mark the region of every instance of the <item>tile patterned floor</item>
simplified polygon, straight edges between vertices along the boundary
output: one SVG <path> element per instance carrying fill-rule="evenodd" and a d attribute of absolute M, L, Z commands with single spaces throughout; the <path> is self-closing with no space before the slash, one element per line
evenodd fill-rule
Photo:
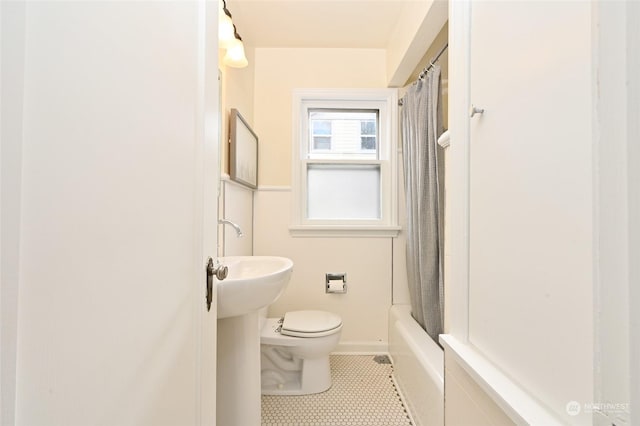
<path fill-rule="evenodd" d="M 327 391 L 319 394 L 298 396 L 262 396 L 262 426 L 409 426 L 413 425 L 399 394 L 391 378 L 393 368 L 391 364 L 382 362 L 379 357 L 354 355 L 331 355 L 332 387 Z"/>

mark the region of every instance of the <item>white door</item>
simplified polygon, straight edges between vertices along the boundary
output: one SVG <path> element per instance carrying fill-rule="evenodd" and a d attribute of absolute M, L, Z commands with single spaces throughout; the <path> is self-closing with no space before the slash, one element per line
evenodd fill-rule
<path fill-rule="evenodd" d="M 591 137 L 591 4 L 583 2 L 528 2 L 472 2 L 471 30 L 470 101 L 485 112 L 470 119 L 470 200 L 469 341 L 486 356 L 566 422 L 578 421 L 567 414 L 566 405 L 573 400 L 586 404 L 592 397 L 592 306 Z M 583 412 L 579 421 L 589 421 Z"/>
<path fill-rule="evenodd" d="M 24 26 L 24 68 L 20 219 L 20 272 L 17 322 L 16 425 L 150 425 L 213 425 L 215 421 L 215 300 L 210 313 L 205 308 L 205 267 L 207 256 L 215 256 L 217 211 L 216 207 L 218 164 L 217 6 L 205 6 L 205 2 L 26 2 Z"/>

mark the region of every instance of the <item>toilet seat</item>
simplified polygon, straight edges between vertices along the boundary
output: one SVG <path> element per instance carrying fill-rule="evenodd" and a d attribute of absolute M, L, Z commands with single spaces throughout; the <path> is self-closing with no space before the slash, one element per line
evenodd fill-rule
<path fill-rule="evenodd" d="M 335 333 L 342 325 L 341 317 L 331 312 L 308 310 L 302 311 L 295 311 L 287 312 L 284 316 L 280 333 L 284 335 L 296 337 L 320 337 L 329 335 Z"/>

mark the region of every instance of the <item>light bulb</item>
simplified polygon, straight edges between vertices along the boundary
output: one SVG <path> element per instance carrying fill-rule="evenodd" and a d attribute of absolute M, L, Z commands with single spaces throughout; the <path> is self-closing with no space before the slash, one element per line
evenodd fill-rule
<path fill-rule="evenodd" d="M 221 2 L 219 2 L 219 22 L 218 26 L 219 32 L 218 39 L 219 37 L 219 48 L 227 48 L 235 39 L 234 32 L 235 34 L 234 26 L 231 18 L 224 10 Z"/>
<path fill-rule="evenodd" d="M 244 46 L 240 39 L 235 38 L 230 44 L 223 59 L 223 64 L 231 67 L 240 68 L 246 67 L 248 65 L 248 61 L 245 55 Z"/>

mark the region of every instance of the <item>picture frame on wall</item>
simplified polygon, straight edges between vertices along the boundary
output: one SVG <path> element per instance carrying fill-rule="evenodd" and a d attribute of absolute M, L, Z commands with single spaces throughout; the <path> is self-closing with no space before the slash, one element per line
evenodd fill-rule
<path fill-rule="evenodd" d="M 230 110 L 229 136 L 230 150 L 229 148 L 230 179 L 255 190 L 258 184 L 258 137 L 236 108 Z"/>

